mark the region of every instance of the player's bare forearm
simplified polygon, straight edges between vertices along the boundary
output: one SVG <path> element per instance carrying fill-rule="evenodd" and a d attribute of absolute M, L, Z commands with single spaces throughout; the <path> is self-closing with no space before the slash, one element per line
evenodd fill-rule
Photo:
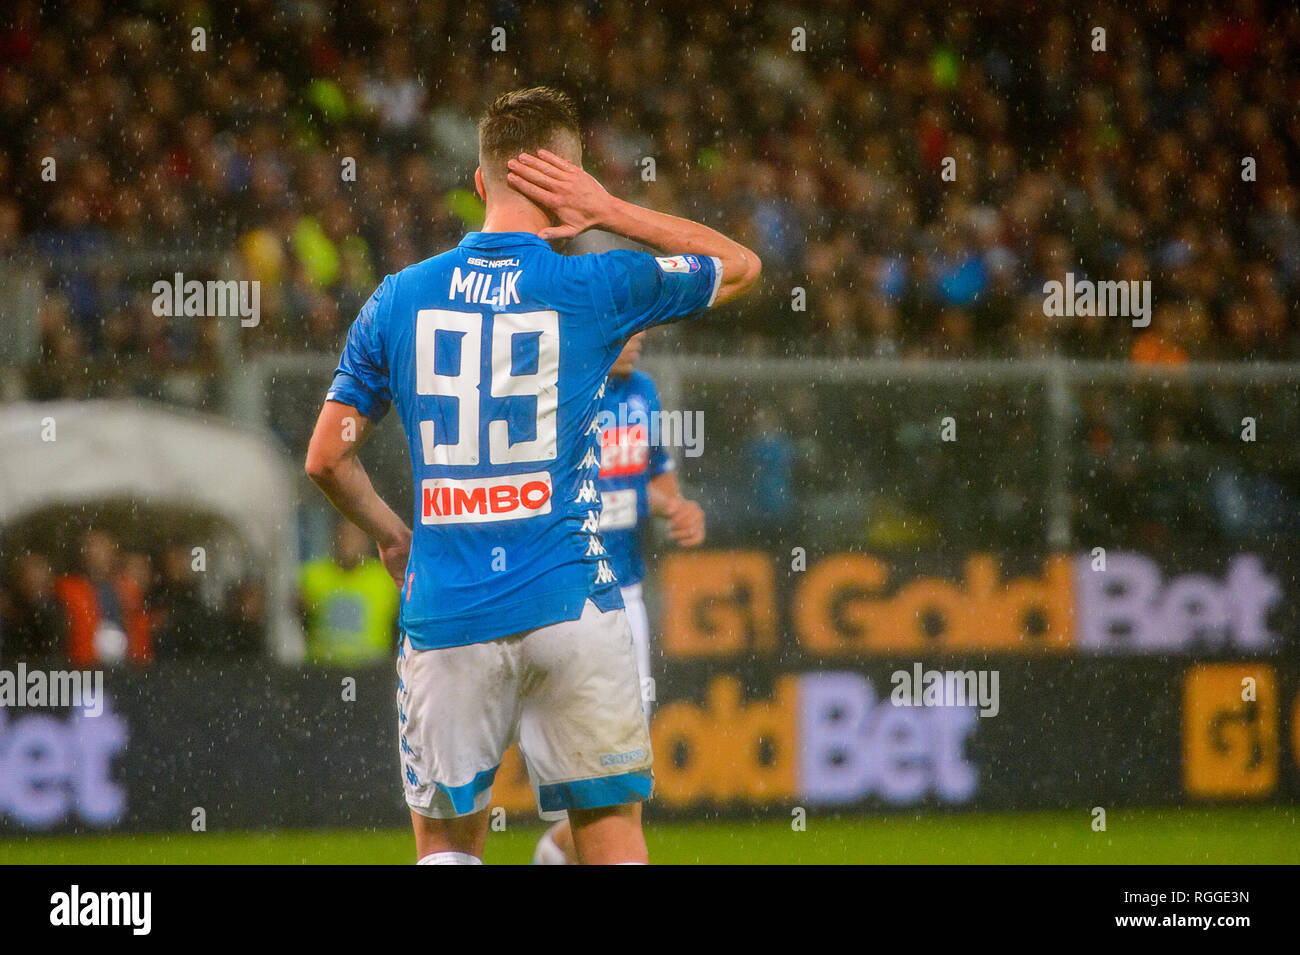
<path fill-rule="evenodd" d="M 411 541 L 411 532 L 404 522 L 376 492 L 356 453 L 371 431 L 371 421 L 354 407 L 338 402 L 326 401 L 309 445 L 305 466 L 307 474 L 339 512 L 375 541 L 382 559 L 391 576 L 400 586 Z"/>
<path fill-rule="evenodd" d="M 667 517 L 670 504 L 682 497 L 680 486 L 675 472 L 670 471 L 655 476 L 647 481 L 647 491 L 650 510 L 652 514 L 658 517 Z"/>
<path fill-rule="evenodd" d="M 675 473 L 667 472 L 650 479 L 646 484 L 651 512 L 668 520 L 669 534 L 676 543 L 684 547 L 693 547 L 704 543 L 706 533 L 704 512 L 698 503 L 687 499 L 683 496 Z"/>
<path fill-rule="evenodd" d="M 722 263 L 722 273 L 715 304 L 721 304 L 743 295 L 755 285 L 761 272 L 761 262 L 755 253 L 714 229 L 693 221 L 648 209 L 613 197 L 585 170 L 560 156 L 541 149 L 537 155 L 522 154 L 508 163 L 507 181 L 511 187 L 552 213 L 561 224 L 538 233 L 542 239 L 571 238 L 590 228 L 603 228 L 662 252 L 705 255 L 717 258 Z"/>
<path fill-rule="evenodd" d="M 755 285 L 761 272 L 761 262 L 755 253 L 714 229 L 694 221 L 652 210 L 611 196 L 609 207 L 601 224 L 603 228 L 662 252 L 677 254 L 682 253 L 713 256 L 722 263 L 722 276 L 715 304 L 721 304 L 741 296 Z"/>
<path fill-rule="evenodd" d="M 353 457 L 340 462 L 334 467 L 311 474 L 312 479 L 336 508 L 353 523 L 381 546 L 396 544 L 410 539 L 410 531 L 401 519 L 376 492 L 361 462 Z"/>

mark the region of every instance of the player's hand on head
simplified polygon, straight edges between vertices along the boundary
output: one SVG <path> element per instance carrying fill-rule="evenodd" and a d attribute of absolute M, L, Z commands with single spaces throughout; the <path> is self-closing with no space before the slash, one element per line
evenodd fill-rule
<path fill-rule="evenodd" d="M 524 153 L 508 162 L 507 182 L 513 188 L 554 215 L 560 224 L 538 232 L 539 237 L 546 240 L 571 238 L 602 223 L 612 198 L 600 183 L 582 168 L 543 148 L 537 155 Z"/>
<path fill-rule="evenodd" d="M 666 516 L 668 521 L 669 533 L 672 538 L 679 546 L 688 547 L 698 546 L 705 541 L 705 516 L 702 508 L 698 503 L 679 497 L 668 505 Z"/>

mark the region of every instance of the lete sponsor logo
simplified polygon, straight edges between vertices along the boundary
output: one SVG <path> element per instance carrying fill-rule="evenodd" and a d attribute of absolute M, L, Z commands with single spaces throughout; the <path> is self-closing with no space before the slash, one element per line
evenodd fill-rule
<path fill-rule="evenodd" d="M 1269 628 L 1268 615 L 1284 596 L 1279 580 L 1265 571 L 1263 563 L 1257 555 L 1242 554 L 1231 557 L 1222 581 L 1207 573 L 1184 573 L 1165 579 L 1157 562 L 1140 553 L 1111 553 L 1103 571 L 1095 570 L 1088 555 L 1077 556 L 1074 566 L 1077 644 L 1081 650 L 1098 653 L 1154 653 L 1234 650 L 1251 653 L 1275 653 L 1280 637 Z"/>
<path fill-rule="evenodd" d="M 49 713 L 28 713 L 10 721 L 5 708 L 0 708 L 0 819 L 8 817 L 24 828 L 42 829 L 62 823 L 72 817 L 94 826 L 108 826 L 120 822 L 126 812 L 126 791 L 112 780 L 112 761 L 125 749 L 128 739 L 126 719 L 112 712 L 105 696 L 98 700 L 99 716 L 92 716 L 84 709 L 74 709 L 66 720 Z"/>
<path fill-rule="evenodd" d="M 603 478 L 635 475 L 644 472 L 648 466 L 649 452 L 647 429 L 643 426 L 638 425 L 627 427 L 617 427 L 601 431 L 601 463 L 599 475 Z"/>
<path fill-rule="evenodd" d="M 800 801 L 819 806 L 851 805 L 874 799 L 893 806 L 913 805 L 931 798 L 955 806 L 975 799 L 980 773 L 967 754 L 967 742 L 983 724 L 972 706 L 901 707 L 893 705 L 866 676 L 853 671 L 784 674 L 775 680 L 769 698 L 746 698 L 740 680 L 731 674 L 714 677 L 700 702 L 674 700 L 657 709 L 652 729 L 657 803 L 676 808 L 697 805 L 772 805 Z M 517 752 L 511 749 L 498 774 L 493 799 L 509 811 L 529 811 L 533 806 L 532 791 Z"/>
<path fill-rule="evenodd" d="M 971 706 L 937 704 L 925 709 L 904 708 L 879 697 L 870 680 L 854 671 L 805 674 L 800 681 L 800 725 L 802 730 L 800 796 L 815 804 L 849 804 L 873 795 L 892 805 L 911 805 L 931 795 L 943 803 L 958 804 L 972 800 L 978 787 L 978 771 L 966 756 L 966 742 L 980 721 Z"/>
<path fill-rule="evenodd" d="M 666 554 L 660 572 L 664 597 L 663 648 L 669 657 L 685 659 L 772 655 L 783 652 L 780 623 L 787 613 L 799 648 L 812 659 L 853 658 L 899 654 L 995 652 L 1060 654 L 1072 652 L 1118 654 L 1224 652 L 1277 653 L 1287 626 L 1282 578 L 1254 553 L 1227 555 L 1220 572 L 1165 572 L 1153 558 L 1134 552 L 1112 552 L 1101 570 L 1090 553 L 1048 555 L 1036 574 L 1032 563 L 1016 562 L 1028 573 L 1007 573 L 1005 556 L 975 553 L 965 557 L 962 574 L 926 574 L 902 569 L 881 557 L 864 553 L 831 554 L 798 573 L 789 589 L 778 589 L 775 561 L 761 551 L 699 550 Z"/>
<path fill-rule="evenodd" d="M 520 475 L 460 480 L 448 478 L 429 479 L 422 482 L 422 523 L 430 525 L 464 523 L 479 523 L 519 519 L 550 513 L 552 492 L 551 478 L 549 472 L 534 472 Z"/>

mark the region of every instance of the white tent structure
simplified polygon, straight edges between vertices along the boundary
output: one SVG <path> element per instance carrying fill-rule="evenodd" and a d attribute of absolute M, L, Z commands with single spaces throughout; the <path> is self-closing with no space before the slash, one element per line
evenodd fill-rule
<path fill-rule="evenodd" d="M 284 661 L 302 659 L 305 641 L 293 605 L 298 560 L 294 471 L 271 440 L 204 417 L 145 402 L 113 400 L 84 402 L 19 403 L 0 406 L 0 527 L 44 507 L 125 497 L 160 505 L 186 507 L 220 518 L 237 530 L 266 571 L 269 648 Z"/>

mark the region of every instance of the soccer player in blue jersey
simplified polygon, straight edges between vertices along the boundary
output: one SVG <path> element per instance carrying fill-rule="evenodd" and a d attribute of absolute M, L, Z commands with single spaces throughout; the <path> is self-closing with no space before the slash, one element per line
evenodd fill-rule
<path fill-rule="evenodd" d="M 602 453 L 598 487 L 602 503 L 600 535 L 618 580 L 634 644 L 645 710 L 648 718 L 653 705 L 649 622 L 641 590 L 646 571 L 642 548 L 643 529 L 653 514 L 666 519 L 669 534 L 680 547 L 700 546 L 705 538 L 705 513 L 698 503 L 684 498 L 675 471 L 675 463 L 664 444 L 659 395 L 651 376 L 634 368 L 642 350 L 645 332 L 630 337 L 610 372 L 597 420 L 601 427 Z M 540 864 L 573 864 L 576 860 L 570 826 L 564 819 L 553 826 L 539 841 L 533 860 Z"/>
<path fill-rule="evenodd" d="M 650 796 L 652 756 L 631 638 L 616 578 L 600 537 L 598 409 L 607 375 L 627 340 L 640 331 L 739 297 L 756 284 L 761 268 L 756 254 L 711 228 L 615 199 L 581 167 L 580 129 L 572 101 L 555 90 L 536 88 L 502 95 L 480 122 L 476 188 L 486 204 L 485 225 L 454 248 L 387 277 L 362 308 L 350 332 L 308 449 L 306 471 L 334 505 L 377 543 L 381 559 L 400 588 L 398 722 L 401 772 L 420 864 L 478 864 L 485 843 L 492 782 L 504 752 L 517 738 L 544 818 L 569 818 L 577 857 L 583 863 L 645 863 L 639 803 Z M 376 494 L 357 455 L 371 429 L 394 402 L 407 436 L 414 478 L 413 530 Z M 546 245 L 601 228 L 665 254 L 620 251 L 564 257 Z"/>

